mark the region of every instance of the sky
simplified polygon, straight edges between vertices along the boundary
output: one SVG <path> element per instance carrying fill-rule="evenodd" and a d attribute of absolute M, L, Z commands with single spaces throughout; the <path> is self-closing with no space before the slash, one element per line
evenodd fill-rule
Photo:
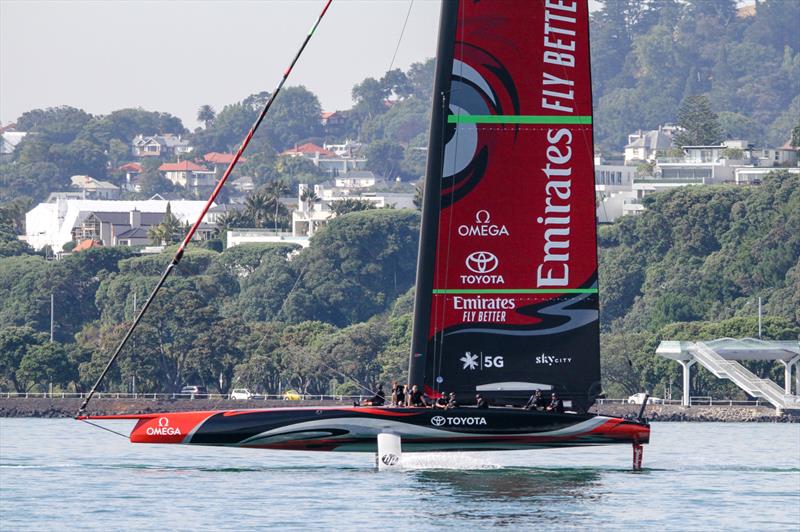
<path fill-rule="evenodd" d="M 12 122 L 26 110 L 63 105 L 75 106 L 93 114 L 105 114 L 120 108 L 135 107 L 175 114 L 192 130 L 197 124 L 197 109 L 206 103 L 217 110 L 262 90 L 272 91 L 324 5 L 324 0 L 206 0 L 74 1 L 0 0 L 0 125 Z M 351 106 L 351 87 L 368 76 L 379 77 L 389 68 L 412 0 L 335 0 L 290 77 L 286 85 L 304 85 L 319 97 L 323 110 L 347 109 Z M 394 66 L 402 68 L 435 55 L 440 0 L 414 0 Z"/>

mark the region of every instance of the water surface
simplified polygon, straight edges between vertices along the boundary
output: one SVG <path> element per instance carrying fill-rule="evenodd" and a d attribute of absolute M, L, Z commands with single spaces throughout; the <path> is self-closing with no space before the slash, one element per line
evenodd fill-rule
<path fill-rule="evenodd" d="M 134 445 L 122 438 L 72 420 L 26 419 L 0 419 L 0 530 L 108 529 L 255 530 L 271 527 L 346 530 L 462 528 L 481 530 L 503 527 L 512 530 L 800 530 L 800 427 L 796 424 L 654 423 L 651 444 L 645 447 L 644 472 L 630 472 L 631 447 L 625 446 L 489 453 L 405 454 L 403 471 L 376 472 L 372 454 L 311 453 L 182 446 Z M 108 424 L 124 431 L 130 422 Z"/>

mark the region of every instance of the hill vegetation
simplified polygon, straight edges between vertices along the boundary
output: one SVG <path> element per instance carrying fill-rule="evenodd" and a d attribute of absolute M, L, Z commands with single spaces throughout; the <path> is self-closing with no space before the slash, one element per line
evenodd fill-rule
<path fill-rule="evenodd" d="M 175 391 L 187 384 L 203 384 L 224 394 L 234 385 L 271 393 L 291 387 L 306 393 L 358 392 L 395 378 L 402 379 L 407 366 L 419 218 L 415 211 L 376 209 L 343 215 L 332 221 L 312 239 L 312 246 L 301 251 L 290 245 L 246 245 L 219 252 L 193 248 L 160 295 L 105 386 L 120 391 L 135 386 L 138 391 Z M 756 297 L 764 299 L 764 338 L 795 339 L 800 332 L 800 176 L 775 171 L 758 187 L 690 187 L 652 196 L 643 214 L 600 229 L 600 259 L 603 378 L 608 396 L 622 396 L 645 389 L 662 396 L 680 381 L 678 365 L 652 355 L 659 340 L 757 335 Z M 142 303 L 171 254 L 133 256 L 128 248 L 90 249 L 55 262 L 24 253 L 0 259 L 0 388 L 23 391 L 47 388 L 86 390 L 133 318 L 134 297 Z M 741 392 L 701 370 L 695 374 L 695 394 L 734 397 Z M 55 300 L 55 342 L 49 343 L 50 293 Z M 777 366 L 757 362 L 751 368 L 763 375 L 777 371 Z"/>

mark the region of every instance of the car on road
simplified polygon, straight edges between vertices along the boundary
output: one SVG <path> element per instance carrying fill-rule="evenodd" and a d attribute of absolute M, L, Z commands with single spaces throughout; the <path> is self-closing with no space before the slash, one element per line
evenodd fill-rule
<path fill-rule="evenodd" d="M 230 399 L 239 400 L 249 400 L 254 396 L 246 389 L 242 388 L 238 388 L 232 390 L 230 394 Z"/>
<path fill-rule="evenodd" d="M 286 402 L 286 400 L 297 401 L 301 400 L 301 396 L 297 391 L 293 390 L 287 390 L 284 394 L 283 398 Z"/>
<path fill-rule="evenodd" d="M 190 399 L 201 398 L 206 398 L 208 394 L 204 386 L 194 385 L 187 385 L 182 388 L 180 394 L 183 395 L 188 395 Z"/>
<path fill-rule="evenodd" d="M 629 396 L 626 402 L 629 404 L 636 404 L 640 405 L 643 404 L 646 393 L 641 392 L 633 395 Z M 656 397 L 648 397 L 647 404 L 663 404 L 663 399 Z"/>

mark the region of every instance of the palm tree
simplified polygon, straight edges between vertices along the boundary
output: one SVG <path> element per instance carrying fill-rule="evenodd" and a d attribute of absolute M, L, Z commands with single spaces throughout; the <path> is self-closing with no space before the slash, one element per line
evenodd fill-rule
<path fill-rule="evenodd" d="M 279 211 L 282 206 L 279 200 L 282 195 L 288 193 L 290 190 L 287 182 L 281 179 L 276 179 L 265 186 L 266 193 L 270 201 L 274 203 L 275 208 L 274 223 L 275 231 L 278 232 L 278 227 Z"/>
<path fill-rule="evenodd" d="M 148 236 L 155 245 L 166 245 L 180 240 L 182 232 L 186 228 L 171 212 L 171 207 L 168 202 L 164 217 L 160 224 L 152 226 L 148 229 Z"/>
<path fill-rule="evenodd" d="M 246 198 L 245 203 L 245 209 L 247 213 L 252 219 L 255 227 L 260 228 L 264 227 L 271 205 L 271 197 L 264 193 L 256 192 Z"/>
<path fill-rule="evenodd" d="M 306 188 L 302 193 L 300 197 L 300 201 L 307 203 L 310 209 L 310 204 L 316 202 L 321 198 L 316 194 L 315 190 L 310 188 Z"/>
<path fill-rule="evenodd" d="M 216 114 L 214 109 L 209 105 L 203 105 L 198 109 L 197 120 L 203 122 L 207 130 L 210 125 L 214 121 Z"/>

